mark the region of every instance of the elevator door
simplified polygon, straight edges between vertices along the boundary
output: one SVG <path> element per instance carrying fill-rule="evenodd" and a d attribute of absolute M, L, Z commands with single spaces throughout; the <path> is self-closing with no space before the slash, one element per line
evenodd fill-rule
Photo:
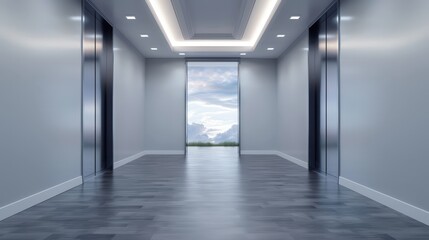
<path fill-rule="evenodd" d="M 336 5 L 332 11 L 328 11 L 326 18 L 326 161 L 326 173 L 338 178 L 339 172 L 339 96 L 338 53 L 338 17 Z"/>
<path fill-rule="evenodd" d="M 311 169 L 337 177 L 339 176 L 339 97 L 338 54 L 338 22 L 337 5 L 335 4 L 310 29 L 309 70 L 310 76 L 309 103 L 310 101 L 309 111 L 310 123 L 309 128 L 310 132 L 309 139 L 309 149 L 310 165 Z"/>
<path fill-rule="evenodd" d="M 95 100 L 95 114 L 94 118 L 95 124 L 95 172 L 99 172 L 103 170 L 105 165 L 104 161 L 103 150 L 103 134 L 103 106 L 104 108 L 103 100 L 104 98 L 102 82 L 102 73 L 103 65 L 102 67 L 103 49 L 103 37 L 102 22 L 97 18 L 95 18 L 95 56 L 95 91 L 94 96 Z"/>
<path fill-rule="evenodd" d="M 82 173 L 84 178 L 95 175 L 95 165 L 97 136 L 96 131 L 96 101 L 95 97 L 97 89 L 96 88 L 96 43 L 95 39 L 96 35 L 96 22 L 94 13 L 85 7 L 84 16 L 83 52 L 83 69 L 82 92 L 82 122 L 83 126 L 82 137 Z"/>
<path fill-rule="evenodd" d="M 113 71 L 112 28 L 105 20 L 101 18 L 93 8 L 89 4 L 85 2 L 84 14 L 83 53 L 82 105 L 82 175 L 85 179 L 112 167 L 112 141 L 112 85 Z"/>
<path fill-rule="evenodd" d="M 318 89 L 319 95 L 319 117 L 318 115 L 319 122 L 318 143 L 319 141 L 318 149 L 319 151 L 318 156 L 319 158 L 317 166 L 319 172 L 327 172 L 327 90 L 327 71 L 326 67 L 327 59 L 326 29 L 326 19 L 322 18 L 319 23 L 319 33 L 318 38 L 319 42 L 318 46 L 318 50 L 320 54 L 320 80 L 319 84 L 320 88 Z"/>

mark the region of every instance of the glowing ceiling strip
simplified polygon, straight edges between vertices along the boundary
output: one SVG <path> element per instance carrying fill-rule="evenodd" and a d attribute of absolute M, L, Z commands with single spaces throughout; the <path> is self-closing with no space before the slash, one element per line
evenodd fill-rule
<path fill-rule="evenodd" d="M 282 0 L 256 0 L 255 4 L 250 17 L 242 39 L 238 40 L 186 40 L 182 35 L 179 24 L 172 5 L 171 0 L 146 0 L 147 3 L 150 9 L 168 42 L 173 51 L 253 51 L 262 36 L 262 35 L 276 11 L 281 1 Z"/>

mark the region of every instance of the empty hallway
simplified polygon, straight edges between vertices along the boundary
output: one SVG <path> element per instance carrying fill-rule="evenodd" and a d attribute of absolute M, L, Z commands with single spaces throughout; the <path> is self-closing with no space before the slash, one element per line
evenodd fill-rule
<path fill-rule="evenodd" d="M 0 239 L 10 240 L 95 239 L 178 239 L 218 240 L 386 239 L 429 239 L 428 145 L 429 141 L 428 110 L 429 0 L 378 0 L 0 0 Z"/>

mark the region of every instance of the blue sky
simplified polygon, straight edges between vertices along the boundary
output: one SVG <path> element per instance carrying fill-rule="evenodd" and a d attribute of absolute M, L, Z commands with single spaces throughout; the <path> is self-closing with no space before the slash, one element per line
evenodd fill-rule
<path fill-rule="evenodd" d="M 223 140 L 228 140 L 237 139 L 238 129 L 238 62 L 188 62 L 188 142 L 199 141 L 210 141 L 217 142 Z"/>

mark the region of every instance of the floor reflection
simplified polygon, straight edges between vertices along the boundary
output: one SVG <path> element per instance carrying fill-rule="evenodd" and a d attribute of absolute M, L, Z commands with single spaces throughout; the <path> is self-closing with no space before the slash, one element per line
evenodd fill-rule
<path fill-rule="evenodd" d="M 240 174 L 239 165 L 238 148 L 234 147 L 190 147 L 187 149 L 185 183 L 184 194 L 182 199 L 185 209 L 180 216 L 180 223 L 175 223 L 175 225 L 179 224 L 181 229 L 186 231 L 188 236 L 199 236 L 203 239 L 224 239 L 244 232 L 241 225 L 241 210 L 239 204 L 242 200 L 240 188 Z M 211 236 L 204 236 L 209 232 Z"/>

